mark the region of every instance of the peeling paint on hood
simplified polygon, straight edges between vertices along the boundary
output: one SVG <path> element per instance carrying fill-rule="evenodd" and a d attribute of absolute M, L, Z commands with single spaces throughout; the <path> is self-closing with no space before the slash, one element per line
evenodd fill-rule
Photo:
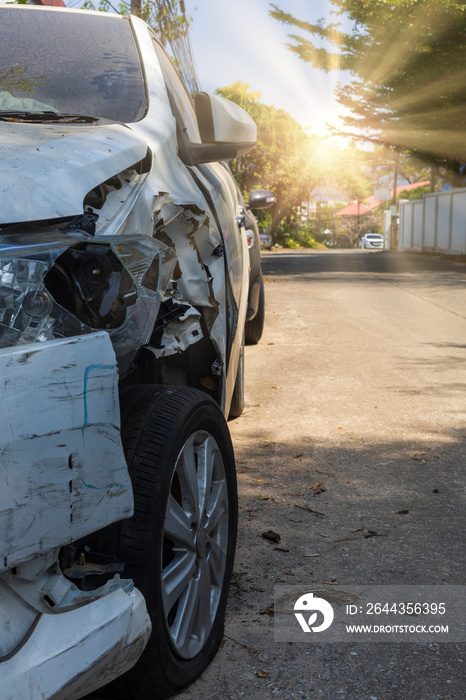
<path fill-rule="evenodd" d="M 0 122 L 0 224 L 23 222 L 74 216 L 82 213 L 84 198 L 89 191 L 109 178 L 141 160 L 147 152 L 147 145 L 144 139 L 129 128 L 117 123 L 80 124 L 20 123 Z"/>

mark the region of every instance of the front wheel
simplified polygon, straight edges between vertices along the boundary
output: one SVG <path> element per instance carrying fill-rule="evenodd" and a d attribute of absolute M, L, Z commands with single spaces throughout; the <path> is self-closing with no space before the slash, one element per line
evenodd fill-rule
<path fill-rule="evenodd" d="M 149 642 L 139 662 L 123 679 L 118 680 L 120 696 L 130 700 L 139 700 L 143 697 L 164 698 L 173 695 L 191 683 L 203 672 L 215 655 L 223 636 L 225 610 L 234 557 L 237 525 L 237 499 L 234 454 L 226 422 L 217 404 L 203 392 L 187 388 L 148 391 L 147 386 L 135 400 L 131 398 L 131 412 L 122 429 L 122 437 L 134 489 L 135 511 L 133 518 L 122 523 L 119 544 L 119 555 L 126 563 L 125 573 L 144 594 L 153 627 Z"/>

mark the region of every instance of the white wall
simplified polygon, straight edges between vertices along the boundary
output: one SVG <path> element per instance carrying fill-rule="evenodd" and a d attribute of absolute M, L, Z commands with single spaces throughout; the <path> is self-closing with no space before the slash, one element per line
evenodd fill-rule
<path fill-rule="evenodd" d="M 425 194 L 421 200 L 405 201 L 400 201 L 400 225 L 398 250 L 437 251 L 450 254 L 466 254 L 466 189 L 461 188 L 442 192 Z"/>

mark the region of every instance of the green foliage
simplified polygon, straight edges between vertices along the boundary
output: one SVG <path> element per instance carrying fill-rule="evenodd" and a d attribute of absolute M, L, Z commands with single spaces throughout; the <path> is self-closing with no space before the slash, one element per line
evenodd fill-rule
<path fill-rule="evenodd" d="M 184 10 L 184 2 L 176 0 L 142 0 L 141 7 L 140 17 L 154 29 L 163 43 L 170 43 L 176 40 L 184 30 L 188 28 L 190 20 L 186 16 Z M 118 11 L 119 14 L 127 15 L 131 13 L 131 2 L 125 2 L 113 3 L 109 0 L 99 0 L 97 7 L 93 0 L 85 0 L 82 6 L 83 9 L 95 10 L 108 12 L 113 9 Z"/>
<path fill-rule="evenodd" d="M 292 237 L 288 236 L 285 240 L 283 244 L 285 248 L 292 249 L 300 249 L 301 247 L 300 243 Z"/>
<path fill-rule="evenodd" d="M 295 216 L 290 215 L 279 224 L 276 233 L 276 241 L 284 247 L 287 248 L 297 249 L 301 248 L 322 249 L 326 247 L 320 239 L 316 232 L 316 228 L 313 223 L 309 223 L 302 225 Z"/>
<path fill-rule="evenodd" d="M 339 151 L 338 156 L 333 163 L 334 179 L 346 193 L 349 201 L 362 200 L 369 196 L 372 192 L 373 188 L 372 182 L 370 178 L 370 167 L 369 154 L 357 148 L 354 144 L 350 144 L 349 146 Z"/>
<path fill-rule="evenodd" d="M 370 172 L 369 176 L 375 187 L 381 187 L 393 185 L 393 174 L 396 170 L 397 174 L 406 180 L 410 183 L 428 180 L 431 178 L 431 169 L 421 160 L 408 151 L 374 144 L 373 149 L 367 153 L 367 161 L 369 166 Z"/>
<path fill-rule="evenodd" d="M 16 90 L 26 94 L 33 94 L 37 86 L 44 84 L 46 76 L 29 76 L 28 74 L 30 69 L 29 66 L 15 66 L 8 69 L 0 69 L 0 85 L 2 86 L 2 90 L 5 90 L 13 94 Z"/>
<path fill-rule="evenodd" d="M 398 195 L 398 199 L 403 199 L 410 200 L 421 199 L 423 195 L 430 192 L 430 186 L 422 186 L 411 190 L 405 191 L 401 191 Z"/>
<path fill-rule="evenodd" d="M 276 197 L 277 201 L 272 210 L 272 219 L 270 225 L 270 230 L 273 240 L 277 242 L 278 228 L 284 218 L 290 216 L 307 196 L 309 192 L 319 181 L 321 168 L 313 159 L 313 154 L 318 144 L 316 137 L 310 137 L 296 121 L 285 111 L 260 103 L 260 93 L 250 92 L 247 84 L 239 82 L 232 85 L 218 89 L 217 93 L 237 103 L 250 114 L 256 123 L 258 131 L 256 147 L 248 154 L 239 158 L 231 166 L 247 202 L 249 190 L 256 188 L 265 188 L 271 190 Z"/>
<path fill-rule="evenodd" d="M 300 230 L 295 233 L 284 236 L 283 244 L 284 248 L 297 249 L 303 248 L 308 249 L 324 249 L 328 246 L 317 240 L 305 230 Z"/>
<path fill-rule="evenodd" d="M 464 59 L 466 44 L 466 3 L 462 0 L 330 0 L 337 18 L 344 16 L 353 24 L 349 32 L 342 31 L 340 23 L 320 21 L 314 25 L 297 19 L 274 6 L 271 15 L 299 32 L 290 34 L 289 48 L 304 60 L 324 71 L 338 69 L 349 72 L 353 81 L 337 90 L 339 102 L 351 110 L 352 116 L 345 118 L 346 125 L 376 141 L 408 150 L 424 161 L 448 172 L 453 185 L 458 186 L 464 180 L 459 169 L 466 159 L 466 79 L 466 66 Z"/>

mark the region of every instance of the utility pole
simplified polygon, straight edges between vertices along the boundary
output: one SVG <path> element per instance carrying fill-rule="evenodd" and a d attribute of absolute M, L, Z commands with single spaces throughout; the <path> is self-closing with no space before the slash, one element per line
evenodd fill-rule
<path fill-rule="evenodd" d="M 397 206 L 397 189 L 398 185 L 399 155 L 399 147 L 395 146 L 394 151 L 394 185 L 393 190 L 392 205 Z"/>

